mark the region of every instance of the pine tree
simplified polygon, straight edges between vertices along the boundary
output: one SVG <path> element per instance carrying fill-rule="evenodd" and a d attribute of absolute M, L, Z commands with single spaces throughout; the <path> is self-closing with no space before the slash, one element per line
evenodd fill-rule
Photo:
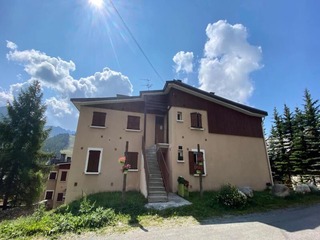
<path fill-rule="evenodd" d="M 293 171 L 294 166 L 292 166 L 291 159 L 292 151 L 294 130 L 293 127 L 293 115 L 287 105 L 284 105 L 284 110 L 282 126 L 283 128 L 283 146 L 285 150 L 283 155 L 284 159 L 283 159 L 285 166 L 285 171 L 287 176 L 287 180 L 288 179 L 290 183 Z"/>
<path fill-rule="evenodd" d="M 8 103 L 8 116 L 0 124 L 0 177 L 0 195 L 4 197 L 4 210 L 6 207 L 7 201 L 11 200 L 14 204 L 23 203 L 30 205 L 33 201 L 37 199 L 41 191 L 42 174 L 41 172 L 44 156 L 40 151 L 42 144 L 49 134 L 48 130 L 44 130 L 46 120 L 44 114 L 46 107 L 41 103 L 42 95 L 39 82 L 35 81 L 29 86 L 27 90 L 22 90 L 16 99 L 14 99 L 12 104 Z"/>
<path fill-rule="evenodd" d="M 286 175 L 287 169 L 286 171 L 287 164 L 285 153 L 286 151 L 284 142 L 283 121 L 276 108 L 274 110 L 274 124 L 272 127 L 271 131 L 271 135 L 268 141 L 269 143 L 269 155 L 270 163 L 273 174 L 274 180 L 282 182 L 286 180 Z"/>
<path fill-rule="evenodd" d="M 290 158 L 292 165 L 292 170 L 295 174 L 296 175 L 305 175 L 307 172 L 307 166 L 306 162 L 307 156 L 307 149 L 305 136 L 304 131 L 305 133 L 304 115 L 303 114 L 299 108 L 295 108 L 295 114 L 293 122 L 293 136 L 292 155 L 291 153 Z"/>
<path fill-rule="evenodd" d="M 306 166 L 307 164 L 307 174 L 314 175 L 320 173 L 320 134 L 319 129 L 320 125 L 319 114 L 319 109 L 318 100 L 313 101 L 313 100 L 309 91 L 305 89 L 304 102 L 304 112 L 303 110 L 304 118 L 304 124 L 305 130 L 304 130 L 306 145 L 307 155 L 305 161 Z"/>

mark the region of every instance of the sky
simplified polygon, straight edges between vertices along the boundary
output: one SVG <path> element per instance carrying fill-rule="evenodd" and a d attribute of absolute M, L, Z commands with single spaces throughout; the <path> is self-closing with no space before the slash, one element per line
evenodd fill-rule
<path fill-rule="evenodd" d="M 226 0 L 222 1 L 210 0 L 167 0 L 159 1 L 137 0 L 0 0 L 0 106 L 4 106 L 34 79 L 40 81 L 44 95 L 43 101 L 47 106 L 46 116 L 48 125 L 58 126 L 71 130 L 76 130 L 78 115 L 78 110 L 70 103 L 70 98 L 81 97 L 111 97 L 117 94 L 136 95 L 143 90 L 161 90 L 167 80 L 178 79 L 193 86 L 215 94 L 268 112 L 263 124 L 269 133 L 275 106 L 281 114 L 285 103 L 292 111 L 296 107 L 302 108 L 304 90 L 308 88 L 314 99 L 319 99 L 320 91 L 320 26 L 320 2 L 316 0 L 303 1 L 255 0 Z"/>

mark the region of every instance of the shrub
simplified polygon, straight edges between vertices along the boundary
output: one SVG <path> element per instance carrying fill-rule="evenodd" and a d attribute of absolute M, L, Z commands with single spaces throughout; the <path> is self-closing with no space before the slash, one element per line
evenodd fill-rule
<path fill-rule="evenodd" d="M 219 191 L 217 197 L 218 202 L 224 206 L 231 208 L 242 208 L 246 205 L 247 201 L 247 200 L 246 196 L 240 193 L 238 189 L 230 184 L 228 184 L 223 186 L 222 186 Z"/>

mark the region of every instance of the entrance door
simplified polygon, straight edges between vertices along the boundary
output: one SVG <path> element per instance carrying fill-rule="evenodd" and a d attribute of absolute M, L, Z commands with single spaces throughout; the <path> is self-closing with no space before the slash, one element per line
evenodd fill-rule
<path fill-rule="evenodd" d="M 164 117 L 160 116 L 156 116 L 155 123 L 155 141 L 156 145 L 158 143 L 164 143 Z"/>

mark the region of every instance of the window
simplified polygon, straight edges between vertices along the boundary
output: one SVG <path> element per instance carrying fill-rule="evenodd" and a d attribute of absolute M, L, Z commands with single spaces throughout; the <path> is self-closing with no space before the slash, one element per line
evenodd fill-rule
<path fill-rule="evenodd" d="M 198 162 L 198 160 L 201 160 L 202 158 L 203 164 L 204 165 L 200 166 L 202 169 L 202 175 L 206 175 L 206 166 L 204 154 L 204 150 L 200 150 L 200 151 L 199 155 L 196 149 L 192 149 L 192 151 L 189 151 L 189 172 L 191 175 L 195 175 L 196 173 L 196 168 L 199 167 Z"/>
<path fill-rule="evenodd" d="M 62 171 L 60 179 L 60 181 L 66 181 L 67 175 L 67 171 Z"/>
<path fill-rule="evenodd" d="M 127 152 L 126 164 L 130 164 L 131 167 L 130 170 L 138 170 L 138 152 Z"/>
<path fill-rule="evenodd" d="M 63 193 L 58 193 L 57 198 L 58 203 L 59 202 L 63 201 Z"/>
<path fill-rule="evenodd" d="M 55 180 L 57 175 L 57 172 L 55 171 L 51 171 L 49 175 L 49 180 Z"/>
<path fill-rule="evenodd" d="M 127 124 L 127 129 L 136 130 L 140 130 L 140 117 L 136 116 L 130 116 L 129 114 Z"/>
<path fill-rule="evenodd" d="M 177 112 L 177 121 L 183 121 L 182 116 L 182 112 Z"/>
<path fill-rule="evenodd" d="M 178 161 L 183 161 L 183 147 L 182 146 L 178 146 Z"/>
<path fill-rule="evenodd" d="M 54 191 L 52 190 L 47 190 L 45 194 L 45 199 L 48 200 L 52 200 L 53 199 L 53 195 Z"/>
<path fill-rule="evenodd" d="M 194 112 L 192 113 L 191 114 L 191 127 L 194 128 L 202 128 L 202 117 L 200 113 Z"/>
<path fill-rule="evenodd" d="M 102 149 L 94 148 L 89 148 L 88 151 L 86 164 L 85 173 L 88 174 L 97 174 L 100 172 L 101 158 L 102 153 Z"/>
<path fill-rule="evenodd" d="M 91 126 L 98 127 L 105 127 L 106 113 L 100 112 L 93 112 L 92 122 Z"/>

